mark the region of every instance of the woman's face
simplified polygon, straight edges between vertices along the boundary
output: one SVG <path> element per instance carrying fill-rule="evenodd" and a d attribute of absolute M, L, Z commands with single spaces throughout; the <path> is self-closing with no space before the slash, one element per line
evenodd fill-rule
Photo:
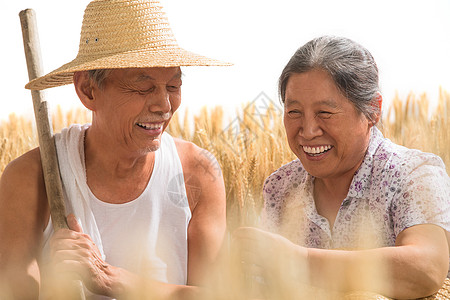
<path fill-rule="evenodd" d="M 335 178 L 345 175 L 354 174 L 362 162 L 368 145 L 371 124 L 340 91 L 329 74 L 325 70 L 315 69 L 304 73 L 291 75 L 288 80 L 286 88 L 284 111 L 284 123 L 290 148 L 300 160 L 307 171 L 316 178 Z"/>

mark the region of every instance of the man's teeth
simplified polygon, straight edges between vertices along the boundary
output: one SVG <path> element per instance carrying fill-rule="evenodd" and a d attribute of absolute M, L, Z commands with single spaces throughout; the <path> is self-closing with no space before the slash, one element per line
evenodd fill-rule
<path fill-rule="evenodd" d="M 163 123 L 143 124 L 145 123 L 137 123 L 138 126 L 143 128 L 146 129 L 151 130 L 158 129 L 162 127 Z"/>
<path fill-rule="evenodd" d="M 325 146 L 315 147 L 303 146 L 303 150 L 308 154 L 321 154 L 331 149 L 332 147 L 331 145 L 327 145 Z"/>

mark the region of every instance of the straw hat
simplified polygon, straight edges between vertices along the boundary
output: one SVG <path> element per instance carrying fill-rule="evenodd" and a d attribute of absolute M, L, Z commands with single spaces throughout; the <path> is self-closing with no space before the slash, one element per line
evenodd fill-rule
<path fill-rule="evenodd" d="M 171 30 L 167 19 L 158 0 L 94 0 L 86 8 L 83 20 L 78 54 L 75 59 L 46 75 L 31 81 L 24 87 L 28 89 L 39 90 L 73 83 L 73 72 L 97 69 L 134 68 L 189 66 L 224 66 L 230 64 L 202 56 L 185 50 L 179 47 Z"/>

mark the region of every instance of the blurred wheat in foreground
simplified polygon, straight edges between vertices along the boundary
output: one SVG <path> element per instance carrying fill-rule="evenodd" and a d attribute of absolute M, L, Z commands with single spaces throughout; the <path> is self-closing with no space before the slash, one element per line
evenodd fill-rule
<path fill-rule="evenodd" d="M 223 172 L 227 195 L 227 219 L 230 232 L 240 225 L 256 225 L 263 204 L 262 195 L 262 186 L 265 178 L 279 167 L 295 158 L 288 146 L 285 135 L 282 118 L 282 109 L 273 104 L 266 106 L 262 112 L 257 102 L 237 109 L 235 118 L 225 120 L 223 109 L 219 107 L 204 109 L 198 114 L 191 116 L 186 109 L 184 116 L 175 113 L 168 129 L 172 136 L 188 140 L 207 150 L 215 156 Z M 384 119 L 379 126 L 383 133 L 395 143 L 439 155 L 443 160 L 449 173 L 450 165 L 450 131 L 448 127 L 450 123 L 450 94 L 441 89 L 436 110 L 429 113 L 429 101 L 425 95 L 417 97 L 411 93 L 404 101 L 396 97 L 385 111 Z M 7 121 L 0 124 L 0 176 L 9 161 L 37 146 L 37 139 L 33 120 L 11 115 Z M 215 281 L 213 295 L 209 295 L 204 299 L 247 299 L 249 286 L 240 274 L 239 264 L 234 262 L 233 255 L 229 255 L 217 275 L 210 277 Z M 89 112 L 82 110 L 76 110 L 65 113 L 58 108 L 53 117 L 53 130 L 57 132 L 72 123 L 86 123 L 90 121 Z M 346 299 L 387 299 L 378 295 L 366 293 L 346 295 Z M 289 293 L 289 289 L 285 289 L 283 293 L 272 299 L 293 299 L 298 297 Z M 314 299 L 333 299 L 333 294 L 328 293 L 322 298 L 320 291 L 313 291 Z M 443 293 L 434 299 L 447 299 L 449 286 Z M 306 294 L 302 294 L 302 298 L 306 299 Z"/>

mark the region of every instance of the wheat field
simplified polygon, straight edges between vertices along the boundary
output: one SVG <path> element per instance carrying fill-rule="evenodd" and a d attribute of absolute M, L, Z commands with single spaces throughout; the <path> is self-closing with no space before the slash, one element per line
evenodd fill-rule
<path fill-rule="evenodd" d="M 236 114 L 233 118 L 225 117 L 223 108 L 219 107 L 203 108 L 198 114 L 191 114 L 186 109 L 183 115 L 175 114 L 167 130 L 173 136 L 190 141 L 207 150 L 215 156 L 221 169 L 225 182 L 227 198 L 227 220 L 230 233 L 235 227 L 255 225 L 263 205 L 262 194 L 262 186 L 265 178 L 279 167 L 295 158 L 288 146 L 283 125 L 281 108 L 268 99 L 247 104 L 236 109 Z M 438 104 L 434 111 L 429 111 L 430 101 L 425 94 L 418 96 L 411 93 L 406 99 L 395 98 L 385 111 L 382 121 L 378 126 L 386 137 L 398 144 L 439 155 L 443 160 L 449 173 L 450 165 L 450 129 L 450 93 L 440 89 Z M 9 162 L 27 151 L 37 146 L 37 136 L 33 120 L 11 114 L 8 120 L 0 123 L 0 175 Z M 228 272 L 220 271 L 218 277 L 213 277 L 222 285 L 215 285 L 215 299 L 245 299 L 247 286 L 242 277 L 238 276 L 235 265 L 226 263 Z M 80 109 L 65 112 L 58 108 L 52 115 L 54 133 L 73 123 L 81 124 L 90 122 L 90 113 Z M 378 295 L 366 294 L 359 295 L 347 295 L 347 299 L 388 299 Z M 321 299 L 315 290 L 315 299 Z M 330 293 L 322 299 L 331 299 Z M 289 295 L 282 299 L 290 299 Z"/>
<path fill-rule="evenodd" d="M 260 103 L 254 102 L 236 108 L 236 117 L 225 119 L 223 107 L 202 108 L 199 113 L 192 115 L 186 109 L 183 115 L 175 113 L 167 130 L 173 136 L 190 141 L 207 150 L 215 156 L 223 173 L 227 195 L 227 205 L 229 224 L 233 226 L 249 225 L 262 207 L 262 185 L 266 177 L 279 167 L 295 158 L 288 146 L 283 125 L 281 108 L 269 99 L 262 99 Z M 438 104 L 433 112 L 429 111 L 430 101 L 425 94 L 418 96 L 411 93 L 404 99 L 394 98 L 390 106 L 386 108 L 382 121 L 378 126 L 386 137 L 398 144 L 439 155 L 443 160 L 449 173 L 450 165 L 450 130 L 448 130 L 450 122 L 450 93 L 440 89 Z M 37 135 L 33 120 L 11 114 L 8 120 L 0 123 L 0 176 L 8 162 L 37 146 Z M 63 128 L 73 123 L 81 124 L 90 122 L 90 113 L 82 108 L 65 112 L 58 106 L 52 115 L 53 132 L 58 132 Z"/>

